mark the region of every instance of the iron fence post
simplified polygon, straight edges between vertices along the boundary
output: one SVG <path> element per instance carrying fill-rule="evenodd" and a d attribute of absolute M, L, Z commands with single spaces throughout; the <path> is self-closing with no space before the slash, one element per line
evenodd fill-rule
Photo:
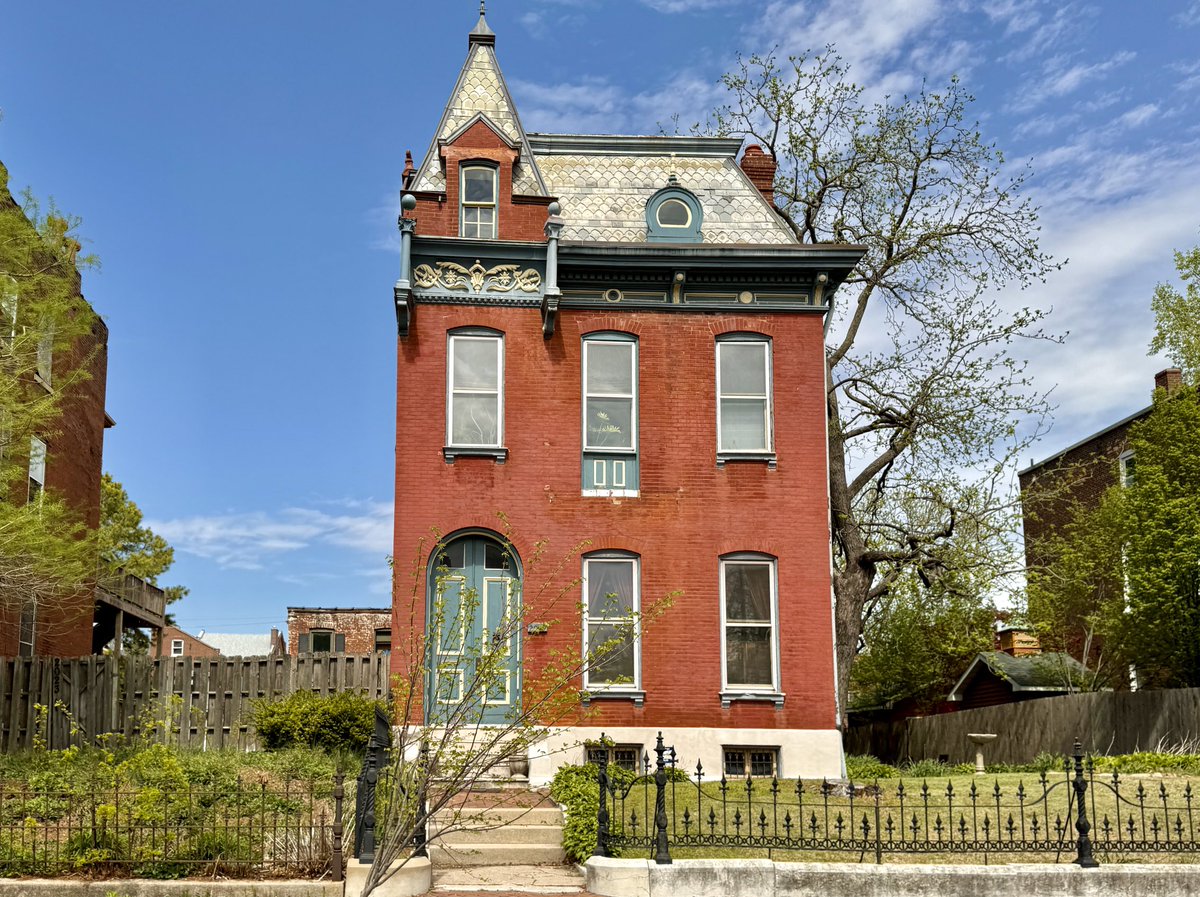
<path fill-rule="evenodd" d="M 665 756 L 666 751 L 661 730 L 657 736 L 655 749 L 656 759 L 655 784 L 656 788 L 655 801 L 655 818 L 654 822 L 656 831 L 655 840 L 656 847 L 655 858 L 656 864 L 671 864 L 672 860 L 669 851 L 667 831 L 667 820 L 665 802 L 667 777 Z"/>
<path fill-rule="evenodd" d="M 414 837 L 414 847 L 413 856 L 424 857 L 428 856 L 427 847 L 427 789 L 430 771 L 429 762 L 429 751 L 427 742 L 422 742 L 419 754 L 418 809 L 418 823 Z"/>
<path fill-rule="evenodd" d="M 1091 826 L 1087 818 L 1085 796 L 1087 781 L 1084 775 L 1082 746 L 1079 740 L 1074 740 L 1074 770 L 1075 774 L 1073 784 L 1077 802 L 1078 811 L 1075 826 L 1078 832 L 1077 845 L 1077 856 L 1074 862 L 1082 868 L 1097 868 L 1100 864 L 1094 859 L 1089 833 Z"/>
<path fill-rule="evenodd" d="M 607 803 L 608 789 L 608 760 L 606 751 L 601 751 L 598 767 L 599 803 L 597 822 L 597 833 L 596 846 L 593 853 L 594 856 L 607 857 L 611 855 L 609 851 L 609 812 Z M 605 743 L 603 733 L 601 739 L 601 744 Z"/>
<path fill-rule="evenodd" d="M 334 799 L 334 818 L 332 830 L 333 842 L 332 846 L 333 882 L 342 882 L 344 865 L 343 854 L 343 822 L 344 776 L 340 767 L 335 774 Z"/>

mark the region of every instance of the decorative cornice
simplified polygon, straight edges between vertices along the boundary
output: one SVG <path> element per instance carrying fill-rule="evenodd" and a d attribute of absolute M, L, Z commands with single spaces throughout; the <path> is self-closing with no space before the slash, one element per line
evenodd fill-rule
<path fill-rule="evenodd" d="M 507 293 L 517 290 L 527 293 L 538 293 L 541 285 L 541 275 L 536 269 L 528 268 L 521 270 L 518 264 L 503 264 L 486 269 L 478 258 L 469 268 L 452 261 L 436 261 L 434 265 L 422 264 L 413 271 L 413 281 L 416 287 L 422 289 L 444 288 L 450 290 L 461 290 L 476 293 L 498 292 Z"/>

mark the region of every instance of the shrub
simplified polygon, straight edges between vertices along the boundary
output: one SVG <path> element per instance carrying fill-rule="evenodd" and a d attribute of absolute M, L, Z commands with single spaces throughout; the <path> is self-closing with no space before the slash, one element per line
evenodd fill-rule
<path fill-rule="evenodd" d="M 255 701 L 251 718 L 262 746 L 269 751 L 300 746 L 316 747 L 331 751 L 364 752 L 374 728 L 374 716 L 376 707 L 386 709 L 384 704 L 360 694 L 345 692 L 322 696 L 306 692 L 297 692 L 280 701 Z"/>
<path fill-rule="evenodd" d="M 852 781 L 862 781 L 880 778 L 893 778 L 899 776 L 899 771 L 893 766 L 884 763 L 872 755 L 847 755 L 845 759 L 847 778 Z"/>
<path fill-rule="evenodd" d="M 969 774 L 975 771 L 974 764 L 967 763 L 954 765 L 928 759 L 916 761 L 910 761 L 900 769 L 901 776 L 916 778 L 947 777 L 954 775 Z"/>

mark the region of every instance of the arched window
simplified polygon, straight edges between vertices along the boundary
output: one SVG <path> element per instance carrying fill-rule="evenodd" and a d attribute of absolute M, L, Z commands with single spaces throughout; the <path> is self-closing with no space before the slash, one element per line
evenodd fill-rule
<path fill-rule="evenodd" d="M 459 454 L 470 454 L 474 451 L 484 454 L 495 454 L 503 444 L 504 374 L 504 338 L 501 332 L 485 328 L 459 328 L 448 333 L 447 372 L 447 451 Z"/>
<path fill-rule="evenodd" d="M 462 166 L 460 170 L 460 236 L 479 239 L 495 239 L 497 235 L 497 169 L 491 165 L 476 163 Z"/>
<path fill-rule="evenodd" d="M 586 555 L 583 562 L 583 647 L 587 660 L 584 681 L 585 688 L 592 691 L 613 692 L 640 692 L 641 682 L 640 645 L 638 617 L 640 610 L 640 564 L 638 556 L 630 552 L 604 551 Z"/>
<path fill-rule="evenodd" d="M 722 675 L 723 691 L 734 693 L 754 692 L 775 693 L 779 691 L 776 563 L 774 558 L 763 554 L 746 552 L 726 555 L 720 559 L 720 600 L 722 624 Z"/>
<path fill-rule="evenodd" d="M 703 213 L 702 207 L 696 195 L 677 185 L 672 176 L 672 183 L 652 196 L 646 204 L 647 242 L 675 242 L 682 243 L 701 242 Z"/>
<path fill-rule="evenodd" d="M 730 456 L 764 456 L 773 452 L 772 389 L 771 341 L 767 336 L 751 333 L 734 333 L 718 336 L 716 343 L 716 381 L 718 424 L 718 453 Z"/>
<path fill-rule="evenodd" d="M 584 335 L 582 344 L 583 390 L 583 461 L 582 486 L 584 495 L 637 497 L 639 488 L 638 451 L 638 340 L 631 334 L 620 332 L 595 332 Z"/>

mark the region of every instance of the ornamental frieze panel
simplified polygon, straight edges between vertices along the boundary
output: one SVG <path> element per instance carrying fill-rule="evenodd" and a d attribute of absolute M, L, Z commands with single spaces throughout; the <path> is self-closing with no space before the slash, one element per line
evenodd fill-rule
<path fill-rule="evenodd" d="M 541 274 L 534 268 L 523 268 L 516 264 L 504 264 L 486 267 L 478 259 L 469 267 L 450 261 L 437 261 L 432 264 L 420 264 L 413 270 L 413 285 L 419 289 L 441 289 L 479 294 L 488 293 L 538 293 L 542 285 Z"/>

